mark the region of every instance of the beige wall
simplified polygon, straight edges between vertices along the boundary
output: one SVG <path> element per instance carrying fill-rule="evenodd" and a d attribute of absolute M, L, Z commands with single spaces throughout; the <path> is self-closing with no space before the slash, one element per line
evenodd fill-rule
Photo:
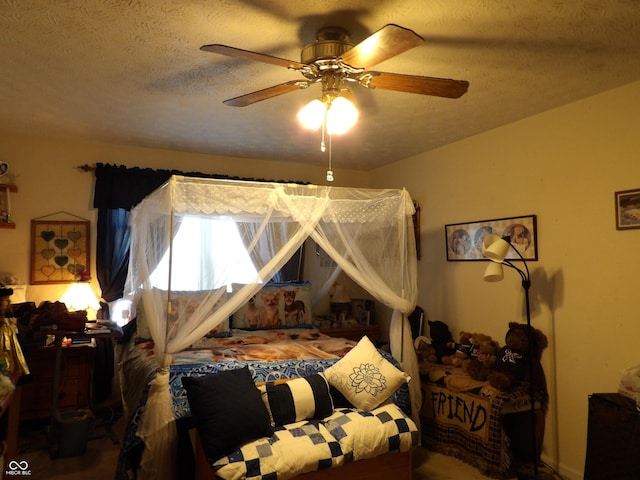
<path fill-rule="evenodd" d="M 569 478 L 582 478 L 586 449 L 588 394 L 617 391 L 620 370 L 639 363 L 640 320 L 637 305 L 640 264 L 640 230 L 622 231 L 615 230 L 614 192 L 640 187 L 640 107 L 640 82 L 572 104 L 379 169 L 370 174 L 371 186 L 406 187 L 422 207 L 422 258 L 419 264 L 420 303 L 429 318 L 447 322 L 455 336 L 461 329 L 483 332 L 503 341 L 508 321 L 525 321 L 520 277 L 513 271 L 506 271 L 503 283 L 483 283 L 484 262 L 446 262 L 444 224 L 532 214 L 538 217 L 539 261 L 531 263 L 532 323 L 546 333 L 551 343 L 543 356 L 552 398 L 543 453 L 546 460 L 557 464 Z"/>
<path fill-rule="evenodd" d="M 12 218 L 17 227 L 13 230 L 0 228 L 0 273 L 11 272 L 28 285 L 30 277 L 30 220 L 60 212 L 66 212 L 92 221 L 92 273 L 95 272 L 95 229 L 96 211 L 92 208 L 94 176 L 83 172 L 75 167 L 86 164 L 107 163 L 120 165 L 195 171 L 233 175 L 243 177 L 308 181 L 317 184 L 326 184 L 324 168 L 289 163 L 260 161 L 242 158 L 220 157 L 190 153 L 104 144 L 67 141 L 0 133 L 0 161 L 8 162 L 19 192 L 12 194 Z M 39 303 L 45 300 L 59 300 L 68 285 L 27 286 L 27 300 Z M 335 168 L 335 186 L 366 186 L 366 176 L 359 172 Z M 94 273 L 91 283 L 95 292 L 99 291 Z M 74 220 L 65 216 L 62 220 Z"/>

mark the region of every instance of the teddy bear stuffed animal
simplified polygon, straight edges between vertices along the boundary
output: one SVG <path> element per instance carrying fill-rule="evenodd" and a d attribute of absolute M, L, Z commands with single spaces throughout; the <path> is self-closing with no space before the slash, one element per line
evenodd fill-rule
<path fill-rule="evenodd" d="M 419 364 L 422 365 L 426 362 L 429 363 L 436 363 L 437 361 L 436 350 L 433 346 L 428 338 L 423 336 L 418 336 L 414 341 L 414 346 L 418 360 Z"/>
<path fill-rule="evenodd" d="M 447 347 L 453 350 L 452 354 L 443 355 L 441 359 L 441 364 L 451 365 L 459 367 L 462 366 L 464 361 L 470 358 L 474 347 L 472 340 L 472 333 L 464 331 L 461 331 L 459 335 L 459 342 L 454 342 L 452 341 L 447 343 Z"/>
<path fill-rule="evenodd" d="M 429 329 L 429 335 L 431 340 L 431 344 L 435 351 L 435 357 L 437 362 L 441 362 L 442 356 L 452 355 L 455 350 L 448 345 L 453 341 L 452 335 L 446 323 L 438 320 L 430 321 L 428 321 Z"/>
<path fill-rule="evenodd" d="M 548 346 L 547 337 L 539 330 L 525 324 L 510 322 L 505 338 L 505 344 L 498 352 L 490 372 L 487 376 L 488 382 L 494 387 L 504 392 L 512 391 L 517 388 L 530 389 L 530 372 L 532 372 L 535 391 L 546 394 L 546 378 L 540 361 L 543 350 Z"/>
<path fill-rule="evenodd" d="M 474 379 L 480 381 L 486 381 L 491 369 L 497 358 L 497 354 L 500 348 L 499 343 L 486 334 L 473 334 L 471 338 L 474 348 L 471 357 L 463 361 L 462 368 Z"/>

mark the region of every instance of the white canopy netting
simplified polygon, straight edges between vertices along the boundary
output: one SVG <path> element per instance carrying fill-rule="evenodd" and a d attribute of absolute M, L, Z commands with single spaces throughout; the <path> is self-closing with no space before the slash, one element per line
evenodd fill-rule
<path fill-rule="evenodd" d="M 177 443 L 168 381 L 171 354 L 181 351 L 225 321 L 278 272 L 309 237 L 335 262 L 335 268 L 326 272 L 326 282 L 313 290 L 316 297 L 326 296 L 340 269 L 376 299 L 393 310 L 389 333 L 391 352 L 411 377 L 410 388 L 414 419 L 420 408 L 419 372 L 407 316 L 415 308 L 417 297 L 417 260 L 412 216 L 415 206 L 406 190 L 345 188 L 337 187 L 239 181 L 173 176 L 170 180 L 147 197 L 130 212 L 131 252 L 125 296 L 136 302 L 142 301 L 158 364 L 158 373 L 153 380 L 139 433 L 145 444 L 144 469 L 145 457 L 153 477 L 159 478 L 172 469 L 167 464 L 172 456 L 166 451 Z M 198 292 L 200 301 L 196 308 L 172 309 L 172 293 L 186 290 Z"/>

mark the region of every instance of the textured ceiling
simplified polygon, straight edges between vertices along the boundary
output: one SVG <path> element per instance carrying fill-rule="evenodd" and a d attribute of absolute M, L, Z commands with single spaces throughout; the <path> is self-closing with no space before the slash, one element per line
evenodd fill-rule
<path fill-rule="evenodd" d="M 316 1 L 126 0 L 0 0 L 0 130 L 12 132 L 33 132 L 71 138 L 235 156 L 324 164 L 327 158 L 319 151 L 320 133 L 300 130 L 295 115 L 302 105 L 320 94 L 319 84 L 242 108 L 225 106 L 223 100 L 302 77 L 282 67 L 221 56 L 199 50 L 200 45 L 219 43 L 299 61 L 301 47 L 313 41 L 318 28 L 336 24 L 348 30 L 354 44 L 390 22 L 412 29 L 426 40 L 423 44 L 374 67 L 379 71 L 458 79 L 471 82 L 467 94 L 456 100 L 414 94 L 359 88 L 355 93 L 362 116 L 353 131 L 333 139 L 334 168 L 367 169 L 404 158 L 640 79 L 640 2 L 636 0 L 512 0 Z"/>

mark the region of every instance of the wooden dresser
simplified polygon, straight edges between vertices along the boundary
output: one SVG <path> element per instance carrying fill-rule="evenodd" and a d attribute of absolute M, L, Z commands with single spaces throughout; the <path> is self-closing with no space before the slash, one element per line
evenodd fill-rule
<path fill-rule="evenodd" d="M 54 379 L 56 352 L 55 346 L 46 346 L 25 348 L 23 352 L 31 373 L 31 379 L 22 386 L 22 393 L 20 419 L 25 420 L 50 417 L 51 413 Z M 66 346 L 62 347 L 62 356 L 60 374 L 60 386 L 58 396 L 58 410 L 65 411 L 82 409 L 90 406 L 93 357 L 95 348 L 93 343 Z"/>

